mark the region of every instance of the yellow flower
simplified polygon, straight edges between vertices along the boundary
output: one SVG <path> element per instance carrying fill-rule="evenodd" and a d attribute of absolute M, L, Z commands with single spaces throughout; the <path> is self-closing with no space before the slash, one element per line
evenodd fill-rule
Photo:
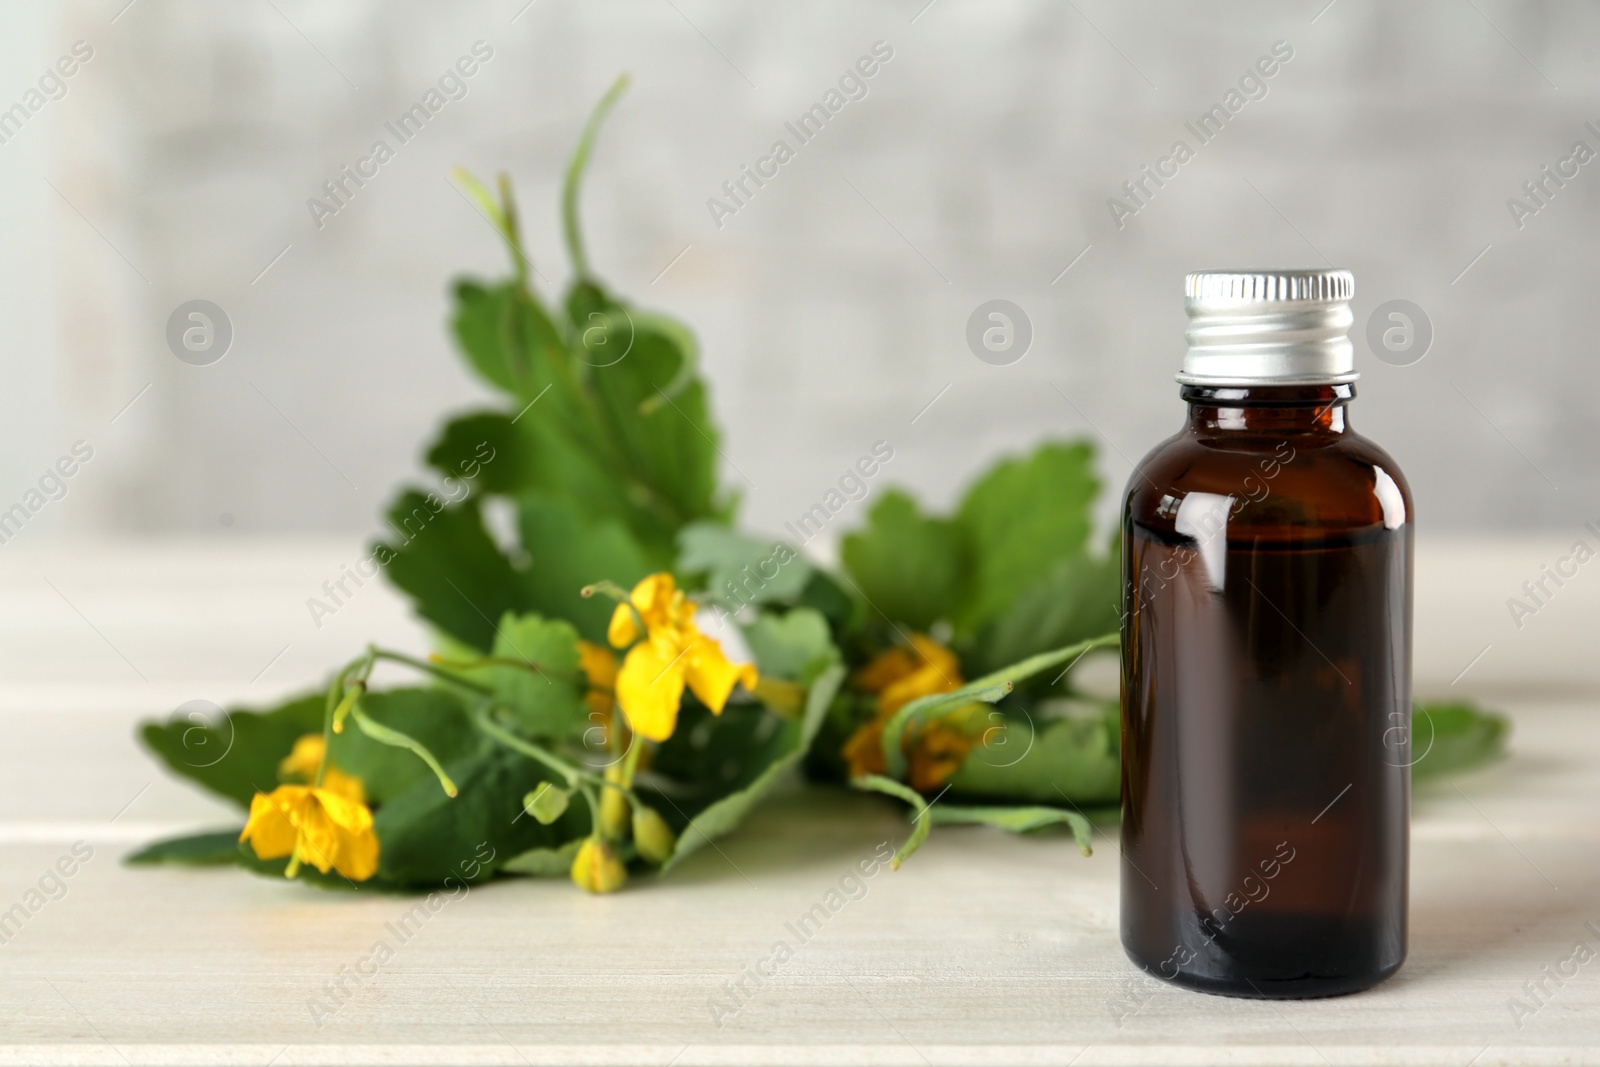
<path fill-rule="evenodd" d="M 378 868 L 379 844 L 373 828 L 373 815 L 366 805 L 324 788 L 293 784 L 280 786 L 269 794 L 258 793 L 253 797 L 248 822 L 240 836 L 240 842 L 248 840 L 257 857 L 264 860 L 291 856 L 286 875 L 292 877 L 303 863 L 309 863 L 325 874 L 331 869 L 356 882 L 371 878 Z"/>
<path fill-rule="evenodd" d="M 576 854 L 570 872 L 572 880 L 580 887 L 592 893 L 608 893 L 617 891 L 626 882 L 627 872 L 612 846 L 599 837 L 591 836 L 585 840 Z"/>
<path fill-rule="evenodd" d="M 877 715 L 887 718 L 911 701 L 925 696 L 952 691 L 963 684 L 959 661 L 950 650 L 926 635 L 913 633 L 910 637 L 910 648 L 896 646 L 879 655 L 856 673 L 855 686 L 862 691 L 877 694 Z"/>
<path fill-rule="evenodd" d="M 296 741 L 290 754 L 281 761 L 278 768 L 279 778 L 296 778 L 313 784 L 326 753 L 326 744 L 322 733 L 305 734 Z M 324 772 L 321 788 L 361 804 L 366 802 L 364 786 L 359 777 L 347 774 L 330 763 Z"/>
<path fill-rule="evenodd" d="M 920 792 L 930 792 L 942 785 L 957 772 L 978 741 L 950 721 L 957 716 L 952 715 L 927 725 L 917 735 L 909 760 L 908 781 L 912 788 Z"/>
<path fill-rule="evenodd" d="M 875 718 L 856 729 L 847 740 L 841 751 L 849 766 L 849 777 L 855 778 L 867 775 L 884 775 L 887 769 L 881 746 L 881 739 L 886 720 L 882 718 Z"/>
<path fill-rule="evenodd" d="M 633 732 L 658 743 L 672 736 L 686 683 L 703 704 L 720 715 L 734 686 L 740 683 L 753 690 L 759 679 L 755 666 L 730 663 L 717 642 L 701 633 L 694 622 L 696 606 L 677 588 L 671 574 L 659 573 L 643 579 L 632 589 L 629 602 L 616 606 L 608 631 L 609 642 L 618 649 L 632 645 L 616 678 L 616 696 Z"/>
<path fill-rule="evenodd" d="M 589 687 L 585 696 L 585 700 L 593 716 L 600 722 L 609 721 L 614 705 L 614 696 L 618 667 L 615 654 L 607 647 L 580 640 L 578 644 L 580 667 L 587 679 Z"/>
<path fill-rule="evenodd" d="M 882 733 L 890 718 L 910 701 L 935 694 L 953 691 L 963 684 L 959 661 L 951 651 L 925 634 L 912 634 L 909 648 L 898 646 L 881 653 L 857 672 L 853 683 L 858 690 L 878 696 L 874 718 L 857 729 L 841 749 L 851 777 L 887 773 L 882 747 Z M 923 725 L 911 742 L 908 756 L 910 785 L 921 792 L 937 788 L 953 775 L 978 741 L 957 725 L 959 708 L 937 721 Z"/>

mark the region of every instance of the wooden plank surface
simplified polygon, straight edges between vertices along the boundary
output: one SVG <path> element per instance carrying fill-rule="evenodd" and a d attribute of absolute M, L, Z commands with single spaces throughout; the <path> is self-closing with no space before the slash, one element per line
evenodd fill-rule
<path fill-rule="evenodd" d="M 238 821 L 236 813 L 165 777 L 131 740 L 134 722 L 192 699 L 266 701 L 313 680 L 369 637 L 419 649 L 425 638 L 385 589 L 369 587 L 319 630 L 303 602 L 358 544 L 35 551 L 0 557 L 0 588 L 12 609 L 0 623 L 0 913 L 28 900 L 45 902 L 0 945 L 0 1063 L 931 1064 L 1600 1064 L 1600 960 L 1574 962 L 1580 942 L 1600 953 L 1600 715 L 1581 685 L 1594 664 L 1549 659 L 1548 647 L 1573 639 L 1543 615 L 1550 637 L 1519 654 L 1516 637 L 1467 626 L 1471 608 L 1510 594 L 1482 576 L 1515 576 L 1540 546 L 1455 551 L 1480 574 L 1481 593 L 1455 597 L 1456 634 L 1418 607 L 1438 654 L 1418 674 L 1445 688 L 1457 650 L 1502 641 L 1500 674 L 1484 671 L 1516 723 L 1511 761 L 1419 791 L 1413 822 L 1412 953 L 1397 977 L 1369 994 L 1316 1002 L 1268 1003 L 1197 996 L 1140 977 L 1118 945 L 1114 825 L 1087 860 L 1061 835 L 1022 840 L 982 828 L 941 828 L 905 869 L 859 878 L 862 863 L 906 831 L 894 804 L 795 786 L 774 799 L 737 834 L 701 851 L 664 881 L 642 881 L 615 897 L 589 898 L 562 881 L 501 881 L 448 899 L 319 892 L 238 872 L 124 868 L 119 857 L 149 836 Z M 793 928 L 817 904 L 828 914 L 803 941 Z M 1590 594 L 1574 589 L 1568 616 L 1586 619 Z M 760 983 L 745 976 L 761 962 L 773 973 Z M 778 941 L 794 954 L 773 966 Z"/>

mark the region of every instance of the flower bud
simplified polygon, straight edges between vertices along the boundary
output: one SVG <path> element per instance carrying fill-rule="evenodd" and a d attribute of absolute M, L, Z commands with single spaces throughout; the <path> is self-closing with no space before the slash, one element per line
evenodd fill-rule
<path fill-rule="evenodd" d="M 612 846 L 606 841 L 596 836 L 591 836 L 584 841 L 574 859 L 570 872 L 572 880 L 581 888 L 592 893 L 608 893 L 618 891 L 626 881 L 627 872 Z"/>
<path fill-rule="evenodd" d="M 603 835 L 609 840 L 621 840 L 627 833 L 630 815 L 630 804 L 621 790 L 608 785 L 601 788 L 600 805 L 600 828 Z M 620 769 L 616 767 L 606 769 L 606 782 L 615 782 L 620 780 Z"/>
<path fill-rule="evenodd" d="M 641 805 L 635 809 L 632 819 L 633 836 L 639 855 L 652 864 L 661 865 L 671 856 L 675 847 L 677 836 L 662 817 L 653 809 Z"/>

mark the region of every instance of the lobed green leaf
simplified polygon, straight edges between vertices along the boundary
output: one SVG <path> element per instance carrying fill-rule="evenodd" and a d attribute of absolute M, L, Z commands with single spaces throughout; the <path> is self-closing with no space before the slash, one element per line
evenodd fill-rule
<path fill-rule="evenodd" d="M 923 631 L 939 620 L 949 618 L 966 596 L 970 581 L 970 562 L 960 531 L 952 522 L 924 515 L 911 497 L 897 490 L 888 490 L 870 512 L 866 529 L 844 536 L 840 552 L 842 561 L 874 615 Z"/>
<path fill-rule="evenodd" d="M 174 773 L 247 809 L 256 792 L 269 792 L 280 784 L 277 767 L 301 735 L 322 731 L 326 697 L 319 693 L 297 698 L 267 710 L 229 709 L 221 721 L 211 722 L 197 715 L 176 716 L 164 722 L 145 722 L 139 735 L 146 747 Z"/>
<path fill-rule="evenodd" d="M 752 709 L 747 717 L 757 728 L 741 735 L 736 774 L 706 773 L 725 764 L 729 747 L 703 737 L 697 746 L 693 728 L 680 731 L 659 749 L 652 767 L 664 773 L 688 770 L 689 774 L 673 775 L 681 781 L 715 788 L 714 796 L 688 794 L 678 800 L 661 793 L 656 808 L 672 823 L 679 834 L 675 847 L 661 868 L 666 871 L 712 840 L 733 830 L 771 790 L 778 779 L 801 759 L 816 734 L 825 713 L 844 678 L 845 668 L 837 663 L 823 671 L 810 686 L 802 718 L 798 722 L 781 719 L 766 712 Z M 771 730 L 763 740 L 762 730 Z"/>

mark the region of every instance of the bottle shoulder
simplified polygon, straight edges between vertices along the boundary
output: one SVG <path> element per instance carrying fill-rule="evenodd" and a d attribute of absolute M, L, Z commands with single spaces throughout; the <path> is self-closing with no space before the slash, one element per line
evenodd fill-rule
<path fill-rule="evenodd" d="M 1348 429 L 1342 433 L 1273 435 L 1235 432 L 1203 436 L 1183 430 L 1157 445 L 1133 468 L 1124 497 L 1124 524 L 1158 536 L 1183 536 L 1180 510 L 1202 508 L 1226 513 L 1229 536 L 1323 536 L 1331 533 L 1409 527 L 1414 517 L 1410 488 L 1396 461 L 1375 442 Z M 1187 498 L 1198 494 L 1196 501 L 1185 506 Z"/>

